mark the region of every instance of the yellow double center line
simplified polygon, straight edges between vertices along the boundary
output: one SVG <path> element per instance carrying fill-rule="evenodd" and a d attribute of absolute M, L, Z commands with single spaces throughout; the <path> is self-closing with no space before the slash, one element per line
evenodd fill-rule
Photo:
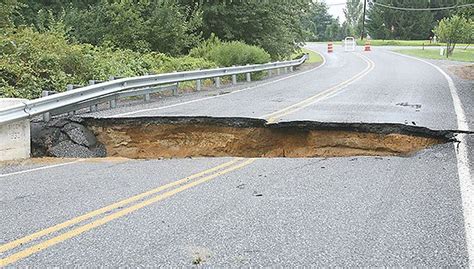
<path fill-rule="evenodd" d="M 270 123 L 274 123 L 282 117 L 300 110 L 337 93 L 337 92 L 351 84 L 357 81 L 366 75 L 374 69 L 375 63 L 371 60 L 366 57 L 359 54 L 355 54 L 361 58 L 367 63 L 367 67 L 362 71 L 347 80 L 340 83 L 328 89 L 321 92 L 302 101 L 270 114 L 263 116 Z"/>
<path fill-rule="evenodd" d="M 254 162 L 256 159 L 246 159 L 238 158 L 231 161 L 201 172 L 174 182 L 165 185 L 118 202 L 72 219 L 62 223 L 10 242 L 0 246 L 0 252 L 4 252 L 63 229 L 117 209 L 124 206 L 130 206 L 98 219 L 68 231 L 27 248 L 4 258 L 0 259 L 0 267 L 5 266 L 71 238 L 133 212 L 186 190 L 206 182 L 217 177 L 244 167 Z M 157 195 L 139 202 L 142 199 L 157 193 L 161 194 Z M 174 187 L 178 187 L 169 191 L 161 193 L 160 192 Z"/>
<path fill-rule="evenodd" d="M 7 243 L 0 246 L 0 254 L 11 250 L 31 242 L 42 238 L 57 232 L 61 234 L 48 238 L 25 249 L 15 252 L 4 258 L 0 259 L 0 267 L 8 265 L 45 249 L 100 226 L 145 207 L 165 199 L 220 176 L 242 168 L 249 165 L 255 161 L 255 159 L 248 159 L 236 158 L 236 159 L 179 180 L 156 188 L 131 197 L 61 223 Z M 363 77 L 375 67 L 372 61 L 363 56 L 359 56 L 369 65 L 364 70 L 353 77 L 331 88 L 298 103 L 271 114 L 267 117 L 270 122 L 274 121 L 280 117 L 293 113 L 316 102 L 328 97 L 332 94 Z M 78 227 L 73 228 L 76 224 Z"/>

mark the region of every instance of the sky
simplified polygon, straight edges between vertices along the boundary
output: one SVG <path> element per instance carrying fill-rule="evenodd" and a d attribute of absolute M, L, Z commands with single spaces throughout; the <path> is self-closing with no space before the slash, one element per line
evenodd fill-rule
<path fill-rule="evenodd" d="M 329 13 L 335 17 L 339 17 L 340 22 L 341 22 L 345 21 L 344 12 L 343 14 L 343 9 L 345 6 L 345 0 L 321 0 L 327 3 L 329 7 Z"/>

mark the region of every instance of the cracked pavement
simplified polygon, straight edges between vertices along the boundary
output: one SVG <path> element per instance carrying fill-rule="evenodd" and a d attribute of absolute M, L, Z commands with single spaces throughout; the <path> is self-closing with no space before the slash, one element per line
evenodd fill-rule
<path fill-rule="evenodd" d="M 469 267 L 470 239 L 466 234 L 462 181 L 458 175 L 456 144 L 450 142 L 432 147 L 407 157 L 281 158 L 258 158 L 250 161 L 231 158 L 202 158 L 135 160 L 116 158 L 77 160 L 34 160 L 0 165 L 0 229 L 2 246 L 26 236 L 151 190 L 162 195 L 151 202 L 148 197 L 134 200 L 1 252 L 1 259 L 7 259 L 20 252 L 21 257 L 8 264 L 17 267 L 70 266 L 93 267 L 153 267 L 157 266 L 188 267 L 199 265 L 214 267 L 269 266 L 384 266 Z M 337 45 L 333 54 L 324 53 L 324 45 L 308 44 L 308 48 L 320 51 L 327 60 L 320 68 L 303 70 L 273 79 L 226 89 L 227 94 L 217 95 L 218 90 L 162 99 L 158 102 L 126 106 L 85 115 L 99 118 L 114 117 L 127 113 L 124 117 L 173 116 L 248 117 L 262 119 L 273 113 L 315 96 L 290 113 L 277 113 L 277 121 L 283 122 L 299 120 L 344 123 L 392 123 L 421 126 L 437 130 L 457 130 L 456 115 L 446 79 L 434 68 L 421 62 L 400 56 L 378 47 L 369 52 L 346 53 Z M 448 69 L 451 63 L 432 61 L 452 76 L 466 114 L 469 131 L 473 128 L 473 81 L 459 78 Z M 466 136 L 469 160 L 473 159 L 473 134 Z M 358 80 L 352 79 L 368 66 L 369 59 L 375 67 Z M 183 179 L 174 189 L 158 189 Z"/>

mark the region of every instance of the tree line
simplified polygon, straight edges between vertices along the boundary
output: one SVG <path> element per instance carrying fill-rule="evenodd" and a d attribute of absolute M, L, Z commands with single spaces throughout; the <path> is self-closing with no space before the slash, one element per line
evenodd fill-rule
<path fill-rule="evenodd" d="M 463 17 L 472 19 L 472 7 L 457 8 L 451 9 L 443 9 L 437 10 L 438 8 L 455 6 L 464 4 L 473 3 L 472 0 L 429 0 L 423 1 L 401 0 L 377 0 L 373 1 L 369 1 L 367 9 L 367 33 L 374 39 L 418 40 L 426 40 L 434 36 L 433 30 L 442 19 L 456 15 Z M 361 34 L 361 21 L 354 25 Z M 400 10 L 389 7 L 406 8 L 407 10 Z M 432 10 L 409 10 L 410 9 L 434 9 Z M 382 5 L 375 5 L 377 3 Z"/>
<path fill-rule="evenodd" d="M 92 44 L 98 46 L 106 46 L 145 52 L 150 51 L 165 53 L 174 56 L 187 54 L 190 50 L 213 35 L 224 41 L 239 41 L 264 48 L 275 60 L 287 57 L 306 41 L 317 41 L 340 40 L 347 36 L 360 36 L 362 32 L 363 8 L 363 0 L 348 0 L 344 9 L 344 21 L 329 14 L 329 7 L 321 0 L 249 0 L 243 1 L 221 0 L 89 0 L 2 0 L 0 8 L 0 27 L 13 26 L 31 26 L 40 31 L 45 31 L 54 27 L 61 27 L 67 34 L 71 42 Z M 433 8 L 473 2 L 470 0 L 429 0 L 423 1 L 401 0 L 370 0 L 367 8 L 366 33 L 375 39 L 427 39 L 434 34 L 432 30 L 442 18 L 457 14 L 468 18 L 473 16 L 472 8 L 432 11 L 405 11 L 385 8 L 373 2 L 390 6 L 417 8 Z"/>
<path fill-rule="evenodd" d="M 267 1 L 179 0 L 158 1 L 146 0 L 73 0 L 69 1 L 53 0 L 4 0 L 2 12 L 10 12 L 8 24 L 18 27 L 22 25 L 32 26 L 40 32 L 55 27 L 62 26 L 72 42 L 129 49 L 136 51 L 153 51 L 165 53 L 174 56 L 187 54 L 191 49 L 213 34 L 224 41 L 240 41 L 263 48 L 275 59 L 287 57 L 307 39 L 309 33 L 305 28 L 305 15 L 312 0 L 298 0 L 294 1 L 278 0 Z"/>
<path fill-rule="evenodd" d="M 363 0 L 347 0 L 344 23 L 330 15 L 328 6 L 323 1 L 305 0 L 68 0 L 1 0 L 0 5 L 0 97 L 12 97 L 35 98 L 40 96 L 42 91 L 63 91 L 68 83 L 85 85 L 90 79 L 105 80 L 112 76 L 135 76 L 150 73 L 161 73 L 201 69 L 235 65 L 255 64 L 292 58 L 305 41 L 318 41 L 339 40 L 347 36 L 358 36 L 361 30 Z M 469 31 L 459 31 L 459 25 L 473 24 L 471 20 L 457 18 L 472 17 L 472 9 L 433 12 L 425 11 L 414 13 L 386 9 L 370 4 L 368 10 L 367 30 L 373 38 L 398 39 L 426 39 L 438 20 L 455 12 L 459 15 L 451 21 L 447 21 L 435 30 L 448 41 L 451 52 L 457 41 L 450 37 L 464 35 Z M 407 0 L 376 0 L 387 5 L 427 7 L 446 5 L 450 0 L 412 1 Z"/>

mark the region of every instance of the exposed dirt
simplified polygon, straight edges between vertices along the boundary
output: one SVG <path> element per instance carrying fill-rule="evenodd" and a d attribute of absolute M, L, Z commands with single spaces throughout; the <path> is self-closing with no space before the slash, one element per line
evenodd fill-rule
<path fill-rule="evenodd" d="M 107 156 L 147 159 L 151 158 L 220 157 L 230 156 L 235 157 L 307 157 L 368 156 L 408 155 L 425 148 L 448 141 L 450 137 L 450 133 L 442 131 L 435 131 L 420 127 L 391 124 L 350 124 L 307 122 L 292 122 L 276 124 L 267 124 L 265 120 L 236 118 L 170 118 L 98 119 L 86 119 L 85 123 L 95 134 L 100 142 L 106 146 Z"/>
<path fill-rule="evenodd" d="M 450 66 L 449 69 L 451 71 L 459 77 L 466 80 L 474 80 L 474 64 L 469 64 L 471 65 L 457 66 Z"/>

